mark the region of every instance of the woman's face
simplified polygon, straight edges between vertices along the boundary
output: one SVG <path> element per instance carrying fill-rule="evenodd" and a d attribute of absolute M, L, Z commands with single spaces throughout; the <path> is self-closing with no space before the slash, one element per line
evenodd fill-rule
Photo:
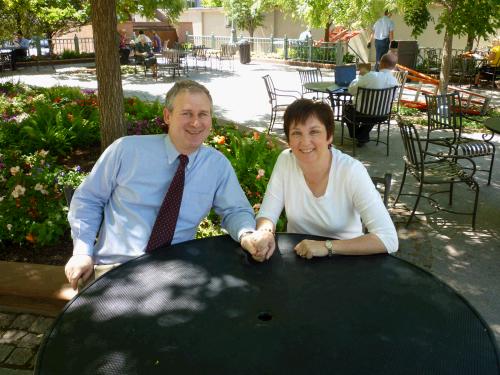
<path fill-rule="evenodd" d="M 290 128 L 289 139 L 289 145 L 293 153 L 301 164 L 315 163 L 325 157 L 329 157 L 330 153 L 328 146 L 332 141 L 332 137 L 328 138 L 325 126 L 314 116 L 310 116 L 305 123 L 293 123 Z"/>

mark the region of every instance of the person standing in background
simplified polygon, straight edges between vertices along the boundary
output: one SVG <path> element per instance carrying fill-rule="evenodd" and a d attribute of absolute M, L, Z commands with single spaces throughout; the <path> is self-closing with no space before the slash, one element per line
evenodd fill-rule
<path fill-rule="evenodd" d="M 17 31 L 14 38 L 13 43 L 14 48 L 12 49 L 11 56 L 11 69 L 16 71 L 16 61 L 20 60 L 27 57 L 30 41 L 23 37 L 23 33 L 21 31 Z"/>
<path fill-rule="evenodd" d="M 368 48 L 371 48 L 371 42 L 375 37 L 376 61 L 375 70 L 378 71 L 379 69 L 379 62 L 382 56 L 386 54 L 389 50 L 390 44 L 394 39 L 394 22 L 390 19 L 391 13 L 385 9 L 384 16 L 378 19 L 373 26 L 369 41 L 367 45 Z"/>
<path fill-rule="evenodd" d="M 162 43 L 160 38 L 158 34 L 153 29 L 152 34 L 153 52 L 156 53 L 160 53 L 162 50 Z"/>

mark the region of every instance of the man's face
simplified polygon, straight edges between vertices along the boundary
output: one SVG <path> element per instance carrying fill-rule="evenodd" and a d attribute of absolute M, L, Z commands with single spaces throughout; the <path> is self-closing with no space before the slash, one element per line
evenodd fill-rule
<path fill-rule="evenodd" d="M 173 104 L 173 110 L 164 109 L 164 121 L 168 125 L 170 138 L 179 153 L 188 155 L 197 150 L 209 135 L 212 126 L 211 109 L 211 104 L 207 95 L 201 92 L 195 92 L 181 91 L 175 98 Z"/>

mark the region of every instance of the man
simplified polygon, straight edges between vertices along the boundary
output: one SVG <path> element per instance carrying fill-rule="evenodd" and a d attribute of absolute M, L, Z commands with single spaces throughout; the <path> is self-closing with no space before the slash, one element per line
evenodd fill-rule
<path fill-rule="evenodd" d="M 202 145 L 211 131 L 212 121 L 212 98 L 205 87 L 193 81 L 178 81 L 167 94 L 163 118 L 168 126 L 168 134 L 123 137 L 117 140 L 105 150 L 86 179 L 74 194 L 68 216 L 71 228 L 74 245 L 73 255 L 65 266 L 65 273 L 73 288 L 77 287 L 78 281 L 91 279 L 94 269 L 96 277 L 112 267 L 141 255 L 150 250 L 151 239 L 158 234 L 152 229 L 159 218 L 158 212 L 168 200 L 163 201 L 177 177 L 181 164 L 188 163 L 183 170 L 185 175 L 178 216 L 174 221 L 173 244 L 193 239 L 199 224 L 213 208 L 222 217 L 222 227 L 257 260 L 262 261 L 274 250 L 275 243 L 272 233 L 255 230 L 255 221 L 253 211 L 239 184 L 235 173 L 228 160 L 219 152 L 212 148 Z"/>
<path fill-rule="evenodd" d="M 22 32 L 18 31 L 15 35 L 13 42 L 14 48 L 11 53 L 11 66 L 12 70 L 16 70 L 16 61 L 20 60 L 26 57 L 29 47 L 30 41 L 24 38 Z"/>
<path fill-rule="evenodd" d="M 372 30 L 367 47 L 370 48 L 371 46 L 371 42 L 375 37 L 376 61 L 375 70 L 378 71 L 379 69 L 379 62 L 382 56 L 389 51 L 390 44 L 394 38 L 394 22 L 390 19 L 391 13 L 385 9 L 384 16 L 378 19 L 373 26 Z"/>
<path fill-rule="evenodd" d="M 305 31 L 302 32 L 299 36 L 299 41 L 303 42 L 307 42 L 310 39 L 312 39 L 312 35 L 310 29 L 310 27 L 307 27 Z"/>
<path fill-rule="evenodd" d="M 482 77 L 489 77 L 487 76 L 493 77 L 496 69 L 497 75 L 500 71 L 500 39 L 497 39 L 492 42 L 492 46 L 487 57 L 487 64 L 481 67 L 475 77 L 474 84 L 477 88 L 479 84 Z M 495 85 L 494 81 L 493 83 L 494 87 Z"/>
<path fill-rule="evenodd" d="M 348 92 L 356 97 L 359 88 L 381 89 L 398 86 L 398 82 L 391 72 L 395 68 L 397 61 L 397 57 L 391 53 L 385 53 L 380 60 L 380 72 L 373 71 L 361 73 L 359 77 L 352 81 L 348 88 Z M 373 125 L 356 125 L 356 132 L 355 134 L 358 146 L 361 147 L 369 141 L 369 133 L 373 127 Z M 347 105 L 345 109 L 345 117 L 350 118 L 354 118 L 354 113 L 358 108 L 355 109 L 352 105 Z M 351 137 L 353 137 L 353 125 L 348 122 L 348 129 Z M 352 102 L 355 102 L 354 97 Z"/>

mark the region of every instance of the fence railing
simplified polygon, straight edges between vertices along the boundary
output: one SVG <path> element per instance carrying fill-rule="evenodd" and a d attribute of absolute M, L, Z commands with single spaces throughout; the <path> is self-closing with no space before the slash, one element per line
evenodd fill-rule
<path fill-rule="evenodd" d="M 75 34 L 75 37 L 71 38 L 44 39 L 36 36 L 30 40 L 29 55 L 39 57 L 41 56 L 52 57 L 65 54 L 65 53 L 79 55 L 83 53 L 95 53 L 93 38 L 78 38 Z M 12 44 L 9 42 L 3 42 L 2 46 L 8 47 Z"/>
<path fill-rule="evenodd" d="M 282 38 L 276 38 L 272 36 L 268 38 L 262 37 L 247 37 L 240 36 L 236 43 L 245 40 L 249 42 L 251 46 L 252 54 L 261 56 L 287 60 L 340 64 L 363 60 L 359 57 L 349 52 L 349 47 L 345 43 L 339 42 L 332 43 L 318 42 L 314 42 L 311 38 L 305 41 L 286 37 Z M 198 46 L 203 45 L 209 48 L 219 49 L 222 44 L 231 43 L 231 36 L 200 35 L 193 35 L 186 32 L 186 41 Z"/>

